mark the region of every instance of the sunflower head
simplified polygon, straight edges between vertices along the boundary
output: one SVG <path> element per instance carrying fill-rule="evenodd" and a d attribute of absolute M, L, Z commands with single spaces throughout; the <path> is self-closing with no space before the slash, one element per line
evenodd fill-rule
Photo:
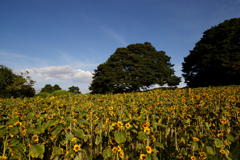
<path fill-rule="evenodd" d="M 82 150 L 81 149 L 80 145 L 78 145 L 76 144 L 73 149 L 75 152 Z"/>

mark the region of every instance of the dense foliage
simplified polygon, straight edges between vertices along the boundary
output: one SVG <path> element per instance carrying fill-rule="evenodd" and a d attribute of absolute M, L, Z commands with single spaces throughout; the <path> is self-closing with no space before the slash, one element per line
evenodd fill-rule
<path fill-rule="evenodd" d="M 13 73 L 11 69 L 8 68 L 3 65 L 0 65 L 0 98 L 6 98 L 15 97 L 13 98 L 22 97 L 20 98 L 29 97 L 33 97 L 35 94 L 35 89 L 32 87 L 36 81 L 31 80 L 31 77 L 29 76 L 26 77 L 26 79 L 23 77 L 24 73 L 21 73 L 21 75 L 17 75 Z M 29 74 L 28 70 L 27 72 L 26 70 L 26 74 Z"/>
<path fill-rule="evenodd" d="M 145 89 L 149 88 L 152 84 L 158 84 L 162 87 L 165 83 L 169 86 L 176 86 L 181 82 L 181 78 L 174 75 L 174 71 L 171 67 L 175 66 L 170 63 L 170 57 L 166 56 L 164 51 L 157 51 L 148 41 L 143 44 L 140 43 L 128 45 L 126 48 L 117 48 L 114 54 L 104 63 L 99 65 L 93 74 L 93 80 L 89 89 L 93 93 L 98 93 L 102 94 L 109 93 L 119 93 L 136 91 L 140 91 L 140 89 Z"/>
<path fill-rule="evenodd" d="M 73 86 L 68 88 L 69 90 L 67 91 L 75 94 L 81 94 L 81 93 L 78 87 Z"/>
<path fill-rule="evenodd" d="M 184 58 L 183 67 L 183 74 L 182 74 L 185 79 L 185 83 L 190 87 L 196 87 L 228 85 L 236 85 L 240 84 L 240 18 L 234 18 L 229 20 L 225 20 L 224 22 L 205 31 L 203 36 L 199 42 L 197 42 L 193 50 L 191 50 L 189 55 Z"/>
<path fill-rule="evenodd" d="M 82 160 L 86 159 L 101 160 L 105 159 L 110 160 L 116 160 L 123 159 L 130 160 L 135 159 L 146 160 L 150 159 L 155 160 L 177 160 L 175 159 L 198 160 L 206 159 L 213 160 L 240 160 L 240 138 L 240 86 L 228 86 L 226 87 L 217 87 L 199 88 L 191 89 L 157 90 L 146 92 L 129 93 L 110 95 L 91 95 L 53 96 L 45 98 L 38 97 L 34 98 L 16 99 L 0 99 L 0 159 L 69 159 Z"/>
<path fill-rule="evenodd" d="M 49 85 L 51 84 L 47 84 L 43 87 L 45 88 L 42 88 L 40 92 L 51 93 L 52 93 L 58 90 L 60 90 L 62 89 L 58 86 L 60 85 L 55 84 L 54 86 Z"/>

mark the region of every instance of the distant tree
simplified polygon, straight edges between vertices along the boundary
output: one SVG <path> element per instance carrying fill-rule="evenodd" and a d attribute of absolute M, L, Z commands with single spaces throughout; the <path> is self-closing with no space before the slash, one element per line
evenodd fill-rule
<path fill-rule="evenodd" d="M 59 85 L 55 84 L 53 87 L 53 92 L 58 90 L 62 90 Z"/>
<path fill-rule="evenodd" d="M 17 75 L 13 73 L 11 69 L 8 68 L 3 65 L 0 65 L 0 97 L 3 98 L 11 98 L 11 97 L 15 98 L 22 97 L 20 98 L 29 97 L 33 97 L 35 94 L 35 89 L 33 88 L 32 87 L 36 81 L 31 80 L 31 77 L 29 76 L 26 77 L 26 80 L 23 76 L 24 74 L 29 74 L 29 72 L 27 70 L 26 73 L 22 73 L 21 71 L 21 75 Z"/>
<path fill-rule="evenodd" d="M 154 47 L 148 41 L 143 44 L 132 44 L 124 48 L 118 48 L 112 56 L 104 63 L 99 65 L 93 74 L 93 80 L 89 89 L 91 90 L 91 94 L 99 93 L 103 94 L 108 93 L 120 93 L 125 92 L 140 91 L 140 88 L 145 89 L 149 87 L 154 84 L 158 84 L 161 86 L 168 83 L 168 86 L 173 86 L 177 85 L 181 82 L 181 78 L 174 75 L 174 71 L 171 67 L 175 66 L 170 63 L 170 57 L 166 56 L 164 51 L 156 51 Z"/>
<path fill-rule="evenodd" d="M 190 87 L 200 87 L 215 86 L 232 85 L 236 85 L 240 84 L 240 18 L 232 18 L 234 19 L 226 20 L 217 26 L 211 28 L 205 31 L 201 40 L 197 42 L 193 50 L 191 50 L 189 55 L 184 58 L 184 62 L 182 64 L 183 67 L 182 72 L 185 74 L 182 74 L 185 79 L 185 83 Z"/>
<path fill-rule="evenodd" d="M 50 84 L 46 84 L 44 88 L 42 88 L 40 92 L 50 93 L 54 92 L 53 88 Z"/>
<path fill-rule="evenodd" d="M 76 87 L 73 86 L 68 88 L 69 90 L 67 91 L 75 94 L 81 94 L 81 93 L 78 87 Z"/>
<path fill-rule="evenodd" d="M 56 84 L 53 86 L 49 85 L 51 84 L 46 84 L 44 88 L 42 88 L 40 92 L 53 93 L 53 92 L 58 90 L 62 90 L 58 84 Z"/>

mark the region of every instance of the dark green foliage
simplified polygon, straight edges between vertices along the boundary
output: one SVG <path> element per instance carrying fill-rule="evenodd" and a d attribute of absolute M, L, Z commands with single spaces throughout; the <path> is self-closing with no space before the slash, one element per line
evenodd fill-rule
<path fill-rule="evenodd" d="M 149 88 L 152 84 L 158 84 L 161 86 L 168 83 L 168 86 L 176 86 L 181 82 L 181 78 L 174 75 L 174 71 L 171 67 L 175 66 L 170 63 L 170 57 L 166 56 L 164 51 L 156 51 L 154 47 L 148 41 L 143 44 L 139 43 L 130 45 L 125 48 L 118 48 L 112 56 L 104 63 L 99 65 L 93 74 L 93 80 L 89 89 L 91 90 L 91 94 L 119 93 L 136 91 L 140 91 L 140 88 L 145 89 Z"/>
<path fill-rule="evenodd" d="M 81 94 L 81 93 L 78 87 L 76 87 L 73 86 L 68 88 L 69 90 L 67 91 L 75 94 Z"/>
<path fill-rule="evenodd" d="M 226 20 L 217 26 L 211 28 L 207 30 L 203 33 L 203 36 L 199 42 L 197 42 L 193 50 L 191 50 L 189 55 L 184 58 L 183 67 L 183 74 L 182 74 L 185 79 L 185 83 L 190 87 L 200 87 L 215 86 L 236 85 L 240 84 L 240 18 L 232 18 L 234 19 Z"/>
<path fill-rule="evenodd" d="M 53 93 L 55 91 L 60 90 L 62 89 L 58 86 L 60 85 L 55 84 L 53 87 L 49 84 L 46 84 L 44 88 L 42 88 L 40 92 Z"/>
<path fill-rule="evenodd" d="M 17 75 L 13 73 L 11 69 L 8 68 L 3 65 L 0 65 L 0 98 L 11 98 L 11 97 L 15 98 L 22 97 L 20 98 L 29 97 L 33 97 L 35 94 L 35 89 L 32 87 L 36 81 L 31 80 L 31 76 L 27 76 L 27 79 L 23 78 L 23 73 L 20 74 L 22 75 Z M 30 74 L 28 73 L 30 72 L 26 71 L 27 74 Z M 29 84 L 28 82 L 27 80 L 29 80 Z"/>
<path fill-rule="evenodd" d="M 62 90 L 59 85 L 55 84 L 53 87 L 53 92 L 58 90 Z"/>

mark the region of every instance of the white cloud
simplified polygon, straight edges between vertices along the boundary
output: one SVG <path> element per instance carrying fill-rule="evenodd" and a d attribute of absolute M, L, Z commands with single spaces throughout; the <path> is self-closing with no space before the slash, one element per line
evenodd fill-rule
<path fill-rule="evenodd" d="M 110 35 L 112 38 L 126 46 L 129 44 L 127 43 L 126 42 L 123 37 L 120 36 L 120 35 L 113 31 L 105 28 L 106 27 L 101 26 L 100 28 L 106 33 Z"/>
<path fill-rule="evenodd" d="M 75 69 L 67 65 L 65 66 L 54 66 L 42 68 L 37 68 L 22 70 L 16 70 L 14 71 L 20 72 L 24 72 L 27 70 L 31 73 L 28 75 L 31 75 L 42 78 L 43 80 L 47 81 L 51 80 L 56 79 L 64 81 L 68 81 L 84 83 L 91 83 L 92 81 L 92 76 L 91 72 L 87 71 L 84 71 L 80 69 Z"/>

